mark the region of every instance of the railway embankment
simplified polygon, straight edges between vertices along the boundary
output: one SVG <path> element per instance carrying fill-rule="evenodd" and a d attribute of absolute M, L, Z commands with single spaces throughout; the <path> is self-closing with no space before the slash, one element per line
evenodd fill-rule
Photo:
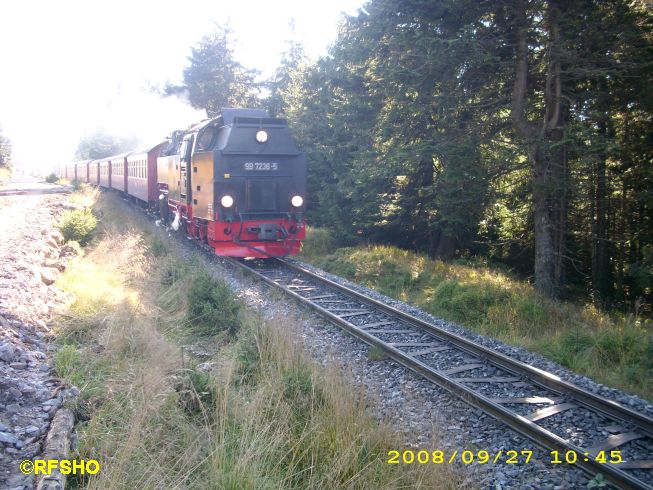
<path fill-rule="evenodd" d="M 54 355 L 56 374 L 79 388 L 80 396 L 65 403 L 76 416 L 78 441 L 74 457 L 100 460 L 101 471 L 97 475 L 78 479 L 75 484 L 95 488 L 151 486 L 272 486 L 276 488 L 398 488 L 572 488 L 602 484 L 601 476 L 589 477 L 572 465 L 551 464 L 549 455 L 532 442 L 360 342 L 261 283 L 243 275 L 221 259 L 203 251 L 193 242 L 154 225 L 154 220 L 110 192 L 103 194 L 95 212 L 101 219 L 100 229 L 82 257 L 71 262 L 56 284 L 73 298 L 58 316 L 58 352 Z M 476 459 L 468 464 L 459 459 L 461 454 L 502 454 L 533 450 L 529 462 L 482 464 Z M 398 465 L 388 464 L 394 450 L 399 454 Z M 412 307 L 378 296 L 401 309 Z M 429 454 L 429 462 L 418 462 L 417 455 Z M 514 347 L 517 358 L 524 353 Z"/>
<path fill-rule="evenodd" d="M 51 422 L 55 417 L 64 423 L 57 423 L 54 436 L 68 438 L 71 427 L 66 421 L 65 413 L 56 417 L 70 392 L 69 387 L 56 378 L 51 368 L 51 356 L 55 348 L 53 342 L 54 335 L 53 312 L 67 301 L 67 296 L 55 287 L 54 283 L 67 266 L 69 259 L 77 254 L 79 249 L 71 244 L 64 244 L 62 235 L 55 227 L 56 221 L 65 210 L 66 195 L 26 195 L 0 196 L 0 488 L 33 488 L 34 482 L 33 475 L 20 473 L 19 466 L 22 461 L 34 459 L 42 454 L 44 441 L 52 426 Z"/>
<path fill-rule="evenodd" d="M 298 342 L 304 351 L 308 351 L 312 360 L 328 369 L 346 374 L 347 384 L 360 393 L 368 413 L 380 424 L 401 435 L 394 453 L 387 453 L 386 465 L 394 454 L 397 466 L 429 468 L 440 475 L 447 475 L 449 471 L 462 472 L 466 481 L 448 480 L 453 487 L 469 485 L 482 488 L 559 489 L 583 487 L 588 484 L 602 485 L 602 474 L 590 478 L 573 465 L 552 464 L 550 455 L 531 441 L 507 428 L 483 412 L 472 408 L 459 398 L 386 357 L 382 353 L 350 336 L 318 315 L 307 311 L 283 295 L 276 289 L 242 274 L 232 264 L 212 255 L 195 255 L 195 243 L 182 238 L 174 242 L 181 252 L 197 258 L 205 269 L 225 279 L 234 292 L 249 306 L 259 311 L 264 319 L 283 325 L 285 342 Z M 337 282 L 343 282 L 368 294 L 375 293 L 336 277 L 331 278 Z M 522 454 L 521 459 L 507 461 L 500 458 L 507 454 Z M 386 297 L 381 300 L 401 307 L 409 307 Z M 527 462 L 523 454 L 533 454 Z M 491 454 L 491 464 L 484 458 Z"/>
<path fill-rule="evenodd" d="M 205 254 L 185 238 L 173 239 L 138 210 L 111 193 L 104 193 L 95 208 L 102 221 L 84 256 L 73 260 L 56 284 L 73 298 L 64 311 L 60 311 L 55 366 L 57 374 L 80 389 L 79 397 L 66 403 L 76 416 L 78 441 L 74 457 L 99 460 L 101 470 L 95 475 L 78 478 L 75 484 L 92 488 L 182 487 L 192 488 L 475 488 L 479 479 L 459 465 L 388 465 L 388 452 L 404 447 L 415 417 L 403 425 L 394 422 L 418 406 L 392 405 L 394 414 L 383 422 L 373 416 L 374 396 L 364 396 L 338 364 L 306 355 L 307 325 L 319 330 L 325 325 L 267 289 L 222 266 L 219 258 Z M 424 445 L 441 447 L 437 431 L 422 434 Z M 323 338 L 323 351 L 330 351 L 328 336 Z"/>
<path fill-rule="evenodd" d="M 651 401 L 653 397 L 653 321 L 637 312 L 623 313 L 618 312 L 608 313 L 597 310 L 594 306 L 547 299 L 537 293 L 531 285 L 505 271 L 475 261 L 445 263 L 416 253 L 387 246 L 336 247 L 326 230 L 309 229 L 308 239 L 299 258 L 315 266 L 400 301 L 405 302 L 446 321 L 453 322 L 484 337 L 490 347 L 509 345 L 520 348 L 510 355 L 521 355 L 549 371 L 558 372 L 583 385 L 587 384 L 583 377 L 588 376 L 602 385 L 597 388 L 620 402 L 633 407 L 641 405 L 637 400 L 610 388 L 617 388 Z M 538 354 L 551 362 L 533 358 L 526 351 Z M 574 376 L 560 369 L 560 365 L 581 376 Z"/>

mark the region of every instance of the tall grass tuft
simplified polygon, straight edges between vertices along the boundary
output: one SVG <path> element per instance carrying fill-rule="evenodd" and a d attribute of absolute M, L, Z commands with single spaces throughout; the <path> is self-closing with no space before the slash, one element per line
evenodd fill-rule
<path fill-rule="evenodd" d="M 425 465 L 394 467 L 387 464 L 388 450 L 402 447 L 399 437 L 389 428 L 379 424 L 365 414 L 365 400 L 354 394 L 336 367 L 324 370 L 305 358 L 298 345 L 287 340 L 294 335 L 293 322 L 266 322 L 250 317 L 240 334 L 234 350 L 236 362 L 227 373 L 219 372 L 215 378 L 221 398 L 215 405 L 216 439 L 211 464 L 221 488 L 465 488 L 464 477 L 454 469 Z M 242 384 L 242 375 L 247 376 L 248 384 Z"/>

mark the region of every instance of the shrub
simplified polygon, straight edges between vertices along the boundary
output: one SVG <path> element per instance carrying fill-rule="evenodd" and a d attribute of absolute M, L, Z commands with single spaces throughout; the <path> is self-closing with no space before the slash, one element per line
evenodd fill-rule
<path fill-rule="evenodd" d="M 518 317 L 523 321 L 533 324 L 537 323 L 539 324 L 545 322 L 547 314 L 543 307 L 536 302 L 536 300 L 530 297 L 517 297 L 517 309 Z"/>
<path fill-rule="evenodd" d="M 166 262 L 163 266 L 162 272 L 160 280 L 161 284 L 165 286 L 171 286 L 185 277 L 189 274 L 191 270 L 185 262 L 179 261 L 173 259 Z"/>
<path fill-rule="evenodd" d="M 58 226 L 64 238 L 65 242 L 72 241 L 77 241 L 80 245 L 84 246 L 91 240 L 93 232 L 98 224 L 97 219 L 90 209 L 82 209 L 65 212 Z"/>
<path fill-rule="evenodd" d="M 189 330 L 193 333 L 202 336 L 210 336 L 225 331 L 232 335 L 238 331 L 241 325 L 240 310 L 240 305 L 225 282 L 217 279 L 205 272 L 201 272 L 193 278 L 188 291 L 188 310 L 187 317 Z"/>
<path fill-rule="evenodd" d="M 333 236 L 333 232 L 325 228 L 307 227 L 306 234 L 306 238 L 302 244 L 302 255 L 310 257 L 323 257 L 332 253 L 336 250 L 337 246 Z"/>
<path fill-rule="evenodd" d="M 48 183 L 56 183 L 59 179 L 59 177 L 54 173 L 52 173 L 45 177 L 45 181 Z"/>
<path fill-rule="evenodd" d="M 436 287 L 433 296 L 433 304 L 452 315 L 455 320 L 479 324 L 487 317 L 488 311 L 492 306 L 504 302 L 508 299 L 508 294 L 500 288 L 487 285 L 483 288 L 473 284 L 465 284 L 454 279 L 443 281 Z"/>
<path fill-rule="evenodd" d="M 156 236 L 148 246 L 147 251 L 148 254 L 154 257 L 161 257 L 168 254 L 168 247 L 162 240 L 157 237 Z"/>
<path fill-rule="evenodd" d="M 570 357 L 578 355 L 592 348 L 594 341 L 590 333 L 583 329 L 576 328 L 563 334 L 560 343 L 560 354 L 557 359 L 553 358 L 565 366 Z"/>
<path fill-rule="evenodd" d="M 80 381 L 75 377 L 78 373 L 81 356 L 79 351 L 72 345 L 65 345 L 60 350 L 55 353 L 54 362 L 55 370 L 60 377 L 69 379 L 74 383 Z"/>
<path fill-rule="evenodd" d="M 636 364 L 639 360 L 648 359 L 645 354 L 647 347 L 647 340 L 645 331 L 631 325 L 617 330 L 605 330 L 598 332 L 595 336 L 595 344 L 594 349 L 596 350 L 602 365 L 609 366 L 616 365 L 620 363 L 627 364 Z"/>

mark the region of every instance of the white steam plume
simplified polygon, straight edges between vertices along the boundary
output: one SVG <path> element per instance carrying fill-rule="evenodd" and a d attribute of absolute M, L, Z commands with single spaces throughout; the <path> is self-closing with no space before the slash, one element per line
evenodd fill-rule
<path fill-rule="evenodd" d="M 119 86 L 116 94 L 107 102 L 99 102 L 97 97 L 82 97 L 71 102 L 64 99 L 48 100 L 48 112 L 41 114 L 29 112 L 18 102 L 1 113 L 6 116 L 2 121 L 3 134 L 11 139 L 13 148 L 12 157 L 15 167 L 29 172 L 48 173 L 57 165 L 73 161 L 80 139 L 101 130 L 118 138 L 137 140 L 139 145 L 162 141 L 172 130 L 185 128 L 207 117 L 205 111 L 191 107 L 185 95 L 173 95 L 165 97 L 144 89 L 129 90 Z"/>
<path fill-rule="evenodd" d="M 190 105 L 186 94 L 173 95 L 164 97 L 154 93 L 140 90 L 132 94 L 121 91 L 120 95 L 111 101 L 104 112 L 99 114 L 89 132 L 101 129 L 110 134 L 125 139 L 137 139 L 140 144 L 161 142 L 174 129 L 183 129 L 207 117 L 205 110 L 197 110 Z"/>

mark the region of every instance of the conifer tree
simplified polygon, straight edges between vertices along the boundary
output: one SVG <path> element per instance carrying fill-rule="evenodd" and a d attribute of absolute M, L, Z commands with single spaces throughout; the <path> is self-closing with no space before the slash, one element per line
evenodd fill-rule
<path fill-rule="evenodd" d="M 258 107 L 260 103 L 257 97 L 259 89 L 255 81 L 256 72 L 245 68 L 239 62 L 235 60 L 229 37 L 232 33 L 228 28 L 218 26 L 215 32 L 211 35 L 204 37 L 198 45 L 192 48 L 192 53 L 189 59 L 189 64 L 184 70 L 183 74 L 184 82 L 183 87 L 175 87 L 176 90 L 182 88 L 188 90 L 190 102 L 194 107 L 206 110 L 209 117 L 215 117 L 223 107 Z"/>

